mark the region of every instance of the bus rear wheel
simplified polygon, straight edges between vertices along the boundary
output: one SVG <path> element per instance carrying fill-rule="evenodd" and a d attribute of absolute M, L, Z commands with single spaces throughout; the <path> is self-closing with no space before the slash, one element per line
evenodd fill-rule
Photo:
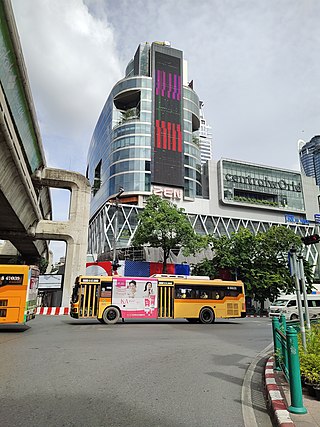
<path fill-rule="evenodd" d="M 205 307 L 207 308 L 203 308 L 200 312 L 199 319 L 201 323 L 206 324 L 211 324 L 214 322 L 215 318 L 215 317 L 214 313 L 212 309 Z"/>
<path fill-rule="evenodd" d="M 117 323 L 120 318 L 120 313 L 117 307 L 107 307 L 104 311 L 102 317 L 104 323 L 107 324 L 113 324 Z"/>

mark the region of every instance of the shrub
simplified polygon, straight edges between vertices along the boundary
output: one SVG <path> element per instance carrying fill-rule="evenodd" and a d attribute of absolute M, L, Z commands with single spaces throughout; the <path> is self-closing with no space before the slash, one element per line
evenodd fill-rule
<path fill-rule="evenodd" d="M 300 367 L 301 375 L 306 382 L 314 384 L 320 384 L 320 325 L 312 325 L 311 331 L 306 331 L 306 340 L 307 348 L 304 352 L 301 339 L 301 335 L 298 336 L 299 345 Z"/>

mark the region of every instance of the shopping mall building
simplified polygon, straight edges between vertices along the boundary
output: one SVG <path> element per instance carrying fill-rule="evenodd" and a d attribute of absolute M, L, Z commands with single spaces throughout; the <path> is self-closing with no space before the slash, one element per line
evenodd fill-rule
<path fill-rule="evenodd" d="M 285 225 L 292 228 L 301 236 L 317 232 L 318 228 L 316 221 L 319 210 L 319 189 L 313 177 L 308 177 L 296 171 L 226 159 L 217 161 L 210 160 L 201 167 L 200 125 L 201 121 L 200 100 L 187 76 L 187 64 L 183 57 L 183 52 L 173 48 L 168 42 L 141 44 L 126 69 L 125 77 L 114 85 L 100 115 L 91 142 L 88 155 L 87 177 L 92 184 L 91 216 L 89 228 L 89 250 L 98 260 L 111 259 L 115 235 L 117 252 L 120 258 L 159 261 L 159 253 L 148 248 L 135 252 L 131 244 L 137 222 L 137 215 L 141 210 L 150 194 L 156 194 L 184 208 L 196 232 L 202 234 L 229 235 L 243 226 L 255 232 L 265 231 L 272 225 Z M 306 246 L 306 256 L 314 264 L 318 264 L 318 245 Z M 172 254 L 172 259 L 179 263 L 183 261 L 182 255 Z M 124 191 L 120 199 L 116 198 L 121 187 Z"/>

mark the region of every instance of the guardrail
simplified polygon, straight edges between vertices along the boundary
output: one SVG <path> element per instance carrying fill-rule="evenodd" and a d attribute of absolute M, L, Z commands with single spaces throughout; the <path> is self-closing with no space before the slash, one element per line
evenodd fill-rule
<path fill-rule="evenodd" d="M 273 317 L 272 320 L 274 347 L 275 361 L 275 370 L 278 371 L 282 370 L 290 386 L 290 390 L 291 404 L 288 409 L 291 412 L 297 414 L 305 414 L 307 411 L 303 404 L 301 379 L 300 370 L 300 364 L 298 344 L 297 331 L 293 326 L 287 326 L 285 317 L 282 313 L 280 319 Z"/>

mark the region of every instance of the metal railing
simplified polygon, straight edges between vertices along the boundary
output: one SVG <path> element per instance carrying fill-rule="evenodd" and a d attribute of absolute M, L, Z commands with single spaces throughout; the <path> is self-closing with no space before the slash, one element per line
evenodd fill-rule
<path fill-rule="evenodd" d="M 282 370 L 289 384 L 290 388 L 291 404 L 288 409 L 290 412 L 298 414 L 305 414 L 307 411 L 303 404 L 301 379 L 300 370 L 300 364 L 298 344 L 297 331 L 293 326 L 287 326 L 285 317 L 282 313 L 280 319 L 273 317 L 272 321 L 275 359 L 275 370 L 279 371 Z"/>

